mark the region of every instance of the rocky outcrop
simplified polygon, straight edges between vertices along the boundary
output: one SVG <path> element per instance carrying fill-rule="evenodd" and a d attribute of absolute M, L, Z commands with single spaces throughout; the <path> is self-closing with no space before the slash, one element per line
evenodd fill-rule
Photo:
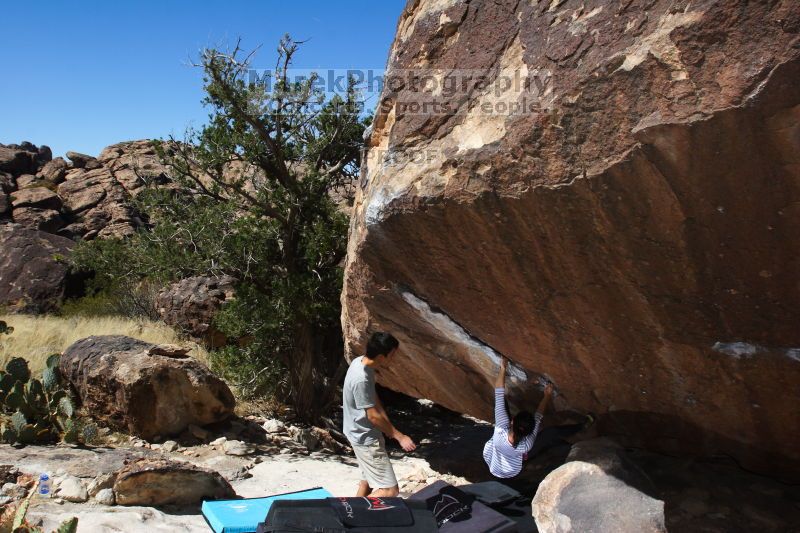
<path fill-rule="evenodd" d="M 653 498 L 628 481 L 632 478 L 638 480 L 645 476 L 624 463 L 618 447 L 609 440 L 580 442 L 574 446 L 565 464 L 550 473 L 539 486 L 532 503 L 533 514 L 539 533 L 560 533 L 581 532 L 604 533 L 665 533 L 664 502 Z"/>
<path fill-rule="evenodd" d="M 135 195 L 149 182 L 160 184 L 165 184 L 169 181 L 166 168 L 161 162 L 152 142 L 147 139 L 120 143 L 106 147 L 98 156 L 98 160 L 108 171 L 112 173 L 116 181 L 122 185 L 128 193 Z"/>
<path fill-rule="evenodd" d="M 177 328 L 194 339 L 202 341 L 210 346 L 215 347 L 223 346 L 227 340 L 224 335 L 213 326 L 214 317 L 226 301 L 233 297 L 235 280 L 227 275 L 219 278 L 202 276 L 195 276 L 178 281 L 159 293 L 155 303 L 159 315 L 165 323 Z"/>
<path fill-rule="evenodd" d="M 370 331 L 387 328 L 401 338 L 401 353 L 378 376 L 383 385 L 484 418 L 491 417 L 491 387 L 500 353 L 514 361 L 511 383 L 515 398 L 536 401 L 536 377 L 545 373 L 560 389 L 559 408 L 600 413 L 600 430 L 623 437 L 627 443 L 678 453 L 731 455 L 750 468 L 796 477 L 800 474 L 800 422 L 794 400 L 800 378 L 800 242 L 794 236 L 800 227 L 800 119 L 800 50 L 797 45 L 800 19 L 792 1 L 766 3 L 639 1 L 620 2 L 410 1 L 401 18 L 387 73 L 406 82 L 386 85 L 375 119 L 352 220 L 343 296 L 343 325 L 350 354 L 360 354 Z M 414 73 L 427 76 L 427 83 L 412 83 Z"/>
<path fill-rule="evenodd" d="M 233 395 L 225 383 L 214 375 L 202 364 L 186 355 L 188 350 L 168 345 L 156 345 L 123 336 L 94 336 L 76 342 L 65 351 L 60 360 L 61 373 L 75 390 L 83 406 L 91 416 L 110 426 L 150 440 L 157 436 L 167 436 L 179 434 L 191 424 L 200 426 L 224 420 L 233 413 L 235 402 Z"/>
<path fill-rule="evenodd" d="M 73 240 L 130 236 L 144 223 L 131 201 L 147 181 L 167 183 L 166 174 L 150 141 L 145 140 L 115 144 L 104 149 L 98 158 L 74 152 L 67 152 L 70 163 L 60 157 L 53 159 L 49 147 L 38 147 L 26 142 L 19 145 L 0 145 L 0 224 L 14 222 L 27 228 L 61 236 Z M 12 291 L 5 278 L 0 277 L 0 306 L 13 303 L 2 299 L 2 294 Z M 52 309 L 51 302 L 43 302 L 42 308 Z M 39 263 L 46 262 L 46 256 L 39 256 Z M 54 265 L 54 269 L 58 274 L 62 269 Z M 28 311 L 36 308 L 27 306 Z"/>
<path fill-rule="evenodd" d="M 72 239 L 91 239 L 97 237 L 123 237 L 129 235 L 142 225 L 142 219 L 132 206 L 131 200 L 149 180 L 159 183 L 167 182 L 166 173 L 150 141 L 142 140 L 116 144 L 105 148 L 97 158 L 75 152 L 67 152 L 68 162 L 62 158 L 51 159 L 48 147 L 39 148 L 29 143 L 18 145 L 0 146 L 0 180 L 4 194 L 0 199 L 0 216 L 9 212 L 12 220 L 27 226 L 62 235 Z M 46 213 L 31 213 L 30 208 L 43 209 L 26 203 L 17 204 L 7 199 L 7 195 L 31 196 L 32 192 L 48 191 L 51 201 Z M 50 223 L 43 227 L 42 220 L 46 218 Z M 11 203 L 12 211 L 6 203 Z"/>
<path fill-rule="evenodd" d="M 157 506 L 170 505 L 197 505 L 207 500 L 234 498 L 236 494 L 230 484 L 217 472 L 201 468 L 188 463 L 149 459 L 142 459 L 127 466 L 118 473 L 113 489 L 117 505 L 129 505 Z"/>
<path fill-rule="evenodd" d="M 0 224 L 0 303 L 6 310 L 27 313 L 42 313 L 54 310 L 62 299 L 69 283 L 68 267 L 65 260 L 70 253 L 73 242 L 62 237 L 16 224 Z"/>

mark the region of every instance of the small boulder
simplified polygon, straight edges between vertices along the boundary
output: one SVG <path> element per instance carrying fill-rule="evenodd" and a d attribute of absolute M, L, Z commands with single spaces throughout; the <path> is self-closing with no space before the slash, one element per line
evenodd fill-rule
<path fill-rule="evenodd" d="M 255 448 L 248 444 L 238 440 L 226 440 L 222 446 L 225 454 L 235 456 L 244 456 L 249 455 L 255 452 Z"/>
<path fill-rule="evenodd" d="M 664 502 L 650 496 L 629 483 L 641 484 L 643 473 L 630 469 L 622 457 L 622 450 L 606 439 L 596 439 L 601 442 L 586 441 L 575 445 L 566 463 L 553 471 L 540 483 L 532 503 L 532 512 L 540 533 L 665 533 Z"/>
<path fill-rule="evenodd" d="M 115 504 L 115 494 L 112 488 L 106 488 L 99 491 L 95 496 L 95 501 L 100 504 L 104 505 L 111 506 Z"/>
<path fill-rule="evenodd" d="M 43 145 L 38 148 L 37 153 L 37 160 L 41 163 L 46 163 L 52 161 L 52 150 L 48 145 Z"/>
<path fill-rule="evenodd" d="M 286 425 L 282 421 L 275 419 L 267 419 L 263 425 L 263 429 L 270 434 L 275 434 L 282 433 L 286 431 Z"/>
<path fill-rule="evenodd" d="M 188 431 L 190 432 L 192 436 L 199 440 L 204 442 L 209 440 L 213 434 L 211 432 L 194 424 L 190 424 L 188 427 Z"/>
<path fill-rule="evenodd" d="M 294 441 L 303 446 L 309 451 L 313 451 L 319 446 L 319 439 L 311 429 L 305 428 L 299 428 L 292 425 L 289 429 L 289 435 Z"/>
<path fill-rule="evenodd" d="M 110 426 L 152 441 L 155 436 L 168 436 L 181 434 L 190 424 L 202 425 L 223 421 L 233 413 L 235 400 L 228 386 L 201 363 L 187 356 L 186 349 L 169 345 L 156 345 L 128 337 L 113 335 L 91 337 L 78 341 L 66 349 L 60 360 L 60 372 L 76 391 L 83 406 L 97 419 Z"/>
<path fill-rule="evenodd" d="M 13 500 L 18 500 L 26 497 L 28 492 L 26 488 L 18 484 L 9 482 L 4 484 L 0 490 L 0 494 L 7 496 Z"/>
<path fill-rule="evenodd" d="M 179 446 L 177 442 L 173 440 L 167 440 L 161 445 L 161 449 L 166 452 L 170 453 L 175 451 L 177 450 Z"/>
<path fill-rule="evenodd" d="M 16 177 L 16 188 L 20 190 L 35 187 L 40 187 L 44 185 L 43 180 L 36 176 L 31 174 L 24 174 Z"/>
<path fill-rule="evenodd" d="M 87 488 L 84 485 L 80 478 L 72 476 L 66 476 L 60 480 L 54 494 L 55 495 L 64 500 L 75 503 L 79 503 L 86 502 L 89 497 Z"/>
<path fill-rule="evenodd" d="M 159 293 L 155 303 L 156 309 L 164 322 L 179 329 L 193 339 L 204 342 L 211 347 L 217 347 L 225 345 L 227 341 L 226 336 L 213 326 L 214 318 L 224 303 L 233 296 L 235 280 L 229 276 L 216 277 L 194 276 L 174 283 Z"/>
<path fill-rule="evenodd" d="M 116 479 L 116 473 L 106 473 L 97 477 L 88 484 L 87 491 L 90 497 L 95 497 L 102 490 L 112 488 Z"/>
<path fill-rule="evenodd" d="M 71 161 L 74 168 L 85 168 L 89 169 L 94 168 L 98 168 L 101 166 L 97 159 L 91 156 L 84 154 L 72 151 L 68 151 L 65 156 Z"/>
<path fill-rule="evenodd" d="M 10 465 L 0 465 L 0 485 L 4 485 L 7 483 L 15 483 L 20 473 L 16 466 Z"/>
<path fill-rule="evenodd" d="M 227 442 L 227 438 L 223 436 L 218 438 L 214 440 L 209 443 L 211 446 L 220 446 L 224 445 L 225 442 Z"/>
<path fill-rule="evenodd" d="M 231 486 L 219 473 L 189 464 L 165 460 L 141 459 L 130 464 L 119 471 L 114 488 L 117 505 L 137 505 L 150 506 L 173 505 L 196 505 L 205 500 L 234 498 L 236 494 Z"/>

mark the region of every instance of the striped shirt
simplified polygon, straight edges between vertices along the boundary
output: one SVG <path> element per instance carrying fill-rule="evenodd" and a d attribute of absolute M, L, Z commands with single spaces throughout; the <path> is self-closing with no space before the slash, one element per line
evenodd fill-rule
<path fill-rule="evenodd" d="M 531 434 L 520 440 L 516 448 L 509 442 L 508 436 L 510 425 L 505 403 L 505 388 L 495 388 L 495 427 L 492 439 L 487 442 L 484 448 L 483 456 L 493 476 L 500 478 L 512 478 L 521 472 L 524 459 L 533 446 L 534 442 L 539 431 L 542 418 L 541 413 L 536 413 L 534 429 Z"/>

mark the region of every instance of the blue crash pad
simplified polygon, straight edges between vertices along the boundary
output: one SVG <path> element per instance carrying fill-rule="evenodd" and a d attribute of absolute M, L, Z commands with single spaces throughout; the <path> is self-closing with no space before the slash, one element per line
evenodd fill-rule
<path fill-rule="evenodd" d="M 296 500 L 317 499 L 333 497 L 328 491 L 322 488 L 314 488 L 307 490 L 258 498 L 227 500 L 204 501 L 201 510 L 208 524 L 215 533 L 255 533 L 259 523 L 264 521 L 274 501 L 281 500 Z"/>

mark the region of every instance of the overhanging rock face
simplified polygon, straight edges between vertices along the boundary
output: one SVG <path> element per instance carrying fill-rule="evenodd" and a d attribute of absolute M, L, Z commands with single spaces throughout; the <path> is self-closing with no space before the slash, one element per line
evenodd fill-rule
<path fill-rule="evenodd" d="M 343 299 L 343 321 L 349 353 L 360 354 L 370 331 L 389 329 L 402 341 L 401 354 L 378 376 L 383 385 L 484 418 L 491 418 L 491 386 L 500 352 L 515 362 L 514 396 L 536 401 L 538 375 L 548 375 L 561 391 L 559 408 L 599 413 L 601 430 L 651 448 L 684 453 L 730 455 L 751 468 L 797 477 L 800 472 L 800 112 L 800 14 L 791 0 L 770 3 L 642 1 L 620 2 L 411 0 L 400 20 L 389 63 L 390 75 L 417 69 L 432 74 L 432 90 L 401 82 L 385 89 L 375 121 L 352 222 Z M 489 73 L 489 83 L 446 93 L 435 83 L 451 75 L 470 79 L 474 72 Z M 534 93 L 541 108 L 504 114 L 497 103 L 521 101 Z M 425 98 L 450 104 L 447 112 L 414 112 Z M 516 72 L 535 80 L 530 89 L 504 88 Z"/>

